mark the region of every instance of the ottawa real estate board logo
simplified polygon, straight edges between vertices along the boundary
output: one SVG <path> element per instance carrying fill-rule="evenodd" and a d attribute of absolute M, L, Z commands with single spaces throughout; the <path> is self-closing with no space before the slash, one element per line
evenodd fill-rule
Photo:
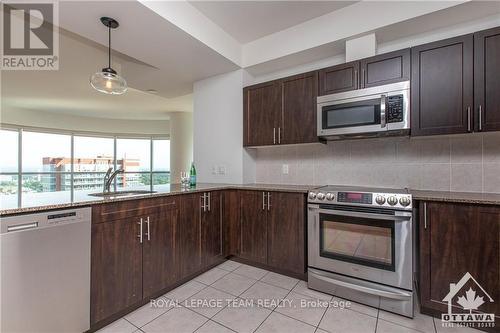
<path fill-rule="evenodd" d="M 495 313 L 489 313 L 481 312 L 480 307 L 484 306 L 488 303 L 493 303 L 494 301 L 491 297 L 468 271 L 457 283 L 450 283 L 450 290 L 443 300 L 443 302 L 447 302 L 448 308 L 448 312 L 441 315 L 442 327 L 464 326 L 478 328 L 495 327 Z"/>
<path fill-rule="evenodd" d="M 37 1 L 37 2 L 19 1 L 2 1 L 1 6 L 1 25 L 2 29 L 1 38 L 1 61 L 0 66 L 2 70 L 57 70 L 59 66 L 58 1 Z"/>

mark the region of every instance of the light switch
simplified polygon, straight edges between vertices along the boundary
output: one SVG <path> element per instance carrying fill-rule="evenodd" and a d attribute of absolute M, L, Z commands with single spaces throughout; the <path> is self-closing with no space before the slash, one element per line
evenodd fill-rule
<path fill-rule="evenodd" d="M 282 167 L 282 174 L 287 175 L 289 174 L 289 165 L 287 164 L 283 164 Z"/>
<path fill-rule="evenodd" d="M 219 174 L 221 175 L 225 175 L 226 173 L 226 167 L 224 165 L 220 165 L 222 166 L 219 166 Z"/>
<path fill-rule="evenodd" d="M 217 167 L 215 164 L 212 168 L 212 174 L 215 175 L 217 174 Z"/>

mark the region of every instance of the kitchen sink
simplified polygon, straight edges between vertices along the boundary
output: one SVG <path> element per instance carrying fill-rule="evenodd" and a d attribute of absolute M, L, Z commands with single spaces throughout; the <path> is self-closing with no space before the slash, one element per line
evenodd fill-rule
<path fill-rule="evenodd" d="M 138 195 L 142 195 L 147 194 L 156 193 L 156 191 L 144 190 L 131 190 L 127 191 L 113 191 L 104 193 L 104 192 L 93 193 L 89 194 L 90 196 L 101 197 L 107 197 L 105 198 L 114 197 L 121 197 Z"/>

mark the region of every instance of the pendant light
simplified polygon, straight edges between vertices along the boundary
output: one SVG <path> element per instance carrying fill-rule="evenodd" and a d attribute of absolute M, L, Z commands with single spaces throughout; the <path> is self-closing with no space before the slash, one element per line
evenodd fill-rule
<path fill-rule="evenodd" d="M 127 84 L 124 78 L 118 75 L 116 71 L 111 68 L 111 30 L 116 28 L 120 25 L 115 19 L 107 17 L 101 17 L 101 21 L 108 29 L 108 67 L 102 69 L 102 71 L 96 73 L 91 76 L 90 81 L 91 86 L 98 91 L 103 93 L 110 94 L 119 95 L 125 93 L 127 90 Z"/>

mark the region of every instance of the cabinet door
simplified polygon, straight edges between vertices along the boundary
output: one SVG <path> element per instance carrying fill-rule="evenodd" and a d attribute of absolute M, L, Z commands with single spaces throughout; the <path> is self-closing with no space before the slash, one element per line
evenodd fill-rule
<path fill-rule="evenodd" d="M 318 141 L 317 130 L 317 100 L 318 88 L 317 86 L 318 76 L 317 72 L 310 72 L 283 79 L 281 82 L 283 100 L 282 111 L 282 124 L 279 133 L 281 136 L 278 141 L 282 144 L 309 143 Z"/>
<path fill-rule="evenodd" d="M 143 297 L 147 298 L 153 295 L 153 294 L 174 284 L 179 277 L 177 266 L 176 254 L 177 250 L 176 244 L 176 240 L 178 229 L 178 210 L 175 205 L 170 209 L 162 209 L 158 214 L 150 215 L 143 219 Z"/>
<path fill-rule="evenodd" d="M 240 225 L 241 227 L 240 212 L 240 196 L 238 190 L 226 190 L 223 195 L 224 199 L 223 209 L 224 241 L 224 256 L 233 255 L 238 256 L 240 252 L 240 238 L 241 232 Z"/>
<path fill-rule="evenodd" d="M 223 238 L 221 200 L 221 192 L 209 192 L 209 197 L 207 198 L 208 204 L 206 211 L 202 212 L 201 228 L 202 230 L 202 250 L 203 264 L 205 267 L 213 264 L 223 257 Z"/>
<path fill-rule="evenodd" d="M 281 108 L 281 90 L 277 81 L 272 81 L 249 87 L 244 88 L 243 92 L 244 96 L 244 146 L 252 146 L 271 145 L 278 142 L 277 133 Z"/>
<path fill-rule="evenodd" d="M 499 252 L 500 234 L 500 209 L 493 206 L 480 206 L 446 203 L 434 203 L 420 204 L 421 215 L 420 222 L 420 287 L 422 309 L 437 313 L 447 312 L 447 304 L 443 300 L 450 290 L 450 283 L 457 283 L 468 271 L 495 301 L 494 303 L 487 302 L 478 309 L 483 312 L 500 313 L 500 309 L 496 300 L 500 298 L 500 256 Z M 461 290 L 457 297 L 463 295 L 469 288 L 470 280 Z M 478 291 L 477 286 L 471 285 L 474 290 Z M 453 312 L 460 312 L 459 307 Z"/>
<path fill-rule="evenodd" d="M 180 201 L 179 234 L 178 238 L 179 250 L 179 259 L 181 278 L 187 277 L 201 269 L 201 219 L 200 213 L 203 193 L 196 193 L 194 194 L 185 194 L 181 196 Z"/>
<path fill-rule="evenodd" d="M 306 251 L 305 242 L 305 198 L 303 194 L 299 193 L 290 193 L 270 192 L 270 199 L 271 206 L 268 218 L 268 265 L 277 268 L 300 274 L 304 274 L 305 270 L 305 255 Z"/>
<path fill-rule="evenodd" d="M 142 245 L 138 237 L 140 230 L 138 218 L 128 218 L 92 225 L 91 254 L 91 324 L 98 322 L 142 300 Z"/>
<path fill-rule="evenodd" d="M 267 205 L 265 208 L 264 192 L 258 191 L 240 191 L 240 216 L 241 220 L 240 251 L 240 257 L 265 264 L 267 263 L 267 217 Z"/>
<path fill-rule="evenodd" d="M 500 27 L 476 33 L 474 43 L 474 59 L 475 63 L 474 67 L 475 111 L 475 129 L 481 131 L 496 131 L 500 130 L 500 39 Z"/>
<path fill-rule="evenodd" d="M 360 63 L 356 61 L 323 69 L 319 71 L 319 95 L 325 95 L 359 89 L 359 71 Z"/>
<path fill-rule="evenodd" d="M 361 88 L 371 87 L 386 84 L 404 81 L 408 81 L 410 78 L 410 49 L 404 49 L 364 59 L 360 60 L 361 66 Z"/>
<path fill-rule="evenodd" d="M 411 135 L 428 135 L 465 133 L 472 130 L 473 84 L 473 39 L 472 35 L 458 37 L 419 46 L 412 49 L 411 112 Z"/>

